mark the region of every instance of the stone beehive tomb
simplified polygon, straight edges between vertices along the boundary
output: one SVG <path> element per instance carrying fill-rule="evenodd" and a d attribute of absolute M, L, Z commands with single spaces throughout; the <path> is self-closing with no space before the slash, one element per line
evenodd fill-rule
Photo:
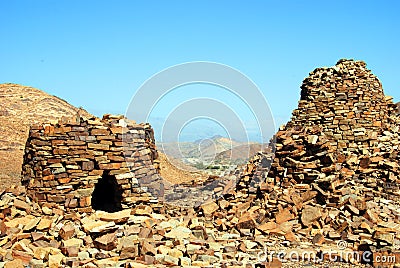
<path fill-rule="evenodd" d="M 298 107 L 293 113 L 291 120 L 276 133 L 273 145 L 276 149 L 270 170 L 269 163 L 272 157 L 269 153 L 258 153 L 237 175 L 236 189 L 223 196 L 225 200 L 219 201 L 212 211 L 229 215 L 243 215 L 230 223 L 224 221 L 225 228 L 236 228 L 243 233 L 242 229 L 255 229 L 266 235 L 277 235 L 296 246 L 298 242 L 310 242 L 317 246 L 332 244 L 339 240 L 344 240 L 355 250 L 399 249 L 397 242 L 400 238 L 400 156 L 398 152 L 400 143 L 400 119 L 397 106 L 389 96 L 385 96 L 381 84 L 362 61 L 341 60 L 332 68 L 317 68 L 303 81 L 301 96 Z M 262 181 L 252 187 L 252 180 Z"/>
<path fill-rule="evenodd" d="M 273 145 L 276 149 L 274 161 L 269 176 L 269 181 L 275 183 L 294 183 L 312 182 L 316 179 L 338 180 L 338 174 L 342 177 L 353 177 L 362 173 L 387 173 L 375 177 L 389 176 L 384 168 L 376 169 L 378 162 L 394 163 L 389 159 L 397 156 L 392 154 L 389 158 L 390 151 L 397 150 L 396 138 L 390 143 L 391 138 L 387 136 L 395 135 L 398 126 L 392 117 L 396 118 L 397 107 L 392 101 L 391 97 L 385 96 L 381 83 L 378 78 L 367 69 L 366 62 L 342 59 L 333 67 L 318 68 L 311 72 L 301 85 L 301 94 L 297 109 L 294 110 L 291 120 L 276 133 Z M 269 169 L 270 165 L 258 165 L 259 171 L 254 175 L 259 177 L 267 175 L 264 171 Z M 376 157 L 377 155 L 384 156 L 385 152 L 387 159 Z M 390 178 L 397 174 L 397 170 L 391 173 Z M 250 176 L 242 176 L 248 180 Z M 396 164 L 386 164 L 394 167 Z M 243 186 L 249 185 L 243 182 Z"/>
<path fill-rule="evenodd" d="M 26 186 L 28 195 L 40 204 L 63 206 L 67 210 L 75 210 L 83 212 L 93 210 L 116 211 L 136 203 L 142 202 L 155 201 L 155 196 L 163 195 L 163 185 L 155 164 L 157 156 L 154 139 L 153 130 L 149 124 L 137 124 L 120 116 L 105 115 L 101 120 L 94 117 L 89 119 L 78 117 L 68 121 L 31 127 L 26 145 L 22 173 L 22 184 Z"/>
<path fill-rule="evenodd" d="M 298 126 L 311 126 L 320 125 L 324 134 L 331 140 L 330 144 L 337 148 L 341 149 L 352 148 L 352 150 L 362 147 L 369 147 L 371 142 L 380 130 L 388 126 L 389 108 L 388 102 L 392 97 L 385 97 L 380 80 L 368 70 L 365 63 L 361 61 L 345 60 L 340 60 L 334 67 L 328 68 L 317 68 L 303 81 L 300 101 L 298 107 L 293 113 L 292 120 L 287 124 L 287 128 Z"/>
<path fill-rule="evenodd" d="M 303 81 L 300 101 L 298 107 L 293 113 L 291 121 L 277 133 L 276 157 L 269 176 L 284 182 L 312 182 L 317 179 L 340 184 L 338 180 L 347 178 L 353 181 L 360 177 L 365 184 L 375 185 L 396 184 L 399 173 L 398 165 L 399 159 L 397 152 L 399 144 L 398 137 L 399 123 L 395 105 L 390 97 L 385 95 L 379 79 L 368 70 L 364 62 L 351 60 L 341 60 L 332 68 L 317 68 Z"/>

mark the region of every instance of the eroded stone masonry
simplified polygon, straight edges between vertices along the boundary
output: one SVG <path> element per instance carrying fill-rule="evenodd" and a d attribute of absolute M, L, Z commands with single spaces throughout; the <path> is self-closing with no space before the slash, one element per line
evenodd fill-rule
<path fill-rule="evenodd" d="M 68 210 L 72 209 L 83 212 L 89 212 L 92 208 L 108 211 L 114 211 L 129 207 L 134 204 L 152 201 L 158 202 L 153 196 L 162 196 L 162 181 L 158 173 L 156 160 L 157 156 L 153 131 L 149 124 L 137 124 L 120 116 L 105 115 L 101 120 L 95 117 L 87 119 L 79 117 L 63 121 L 54 125 L 48 124 L 31 127 L 26 145 L 22 175 L 22 184 L 26 186 L 28 195 L 41 204 L 56 204 Z"/>
<path fill-rule="evenodd" d="M 349 249 L 379 251 L 395 250 L 399 248 L 400 231 L 400 171 L 399 138 L 400 120 L 398 113 L 398 105 L 393 103 L 392 97 L 385 96 L 380 81 L 366 67 L 364 61 L 340 60 L 333 68 L 316 68 L 302 84 L 301 98 L 291 120 L 276 133 L 274 146 L 276 150 L 271 169 L 266 164 L 270 159 L 269 154 L 257 154 L 243 170 L 238 173 L 239 179 L 236 190 L 226 197 L 235 212 L 235 207 L 248 207 L 252 212 L 239 219 L 240 228 L 254 228 L 264 234 L 281 237 L 293 246 L 299 243 L 311 243 L 317 246 L 333 244 L 339 240 L 347 241 Z M 246 188 L 254 175 L 263 181 L 258 187 Z M 226 228 L 235 227 L 228 222 Z"/>

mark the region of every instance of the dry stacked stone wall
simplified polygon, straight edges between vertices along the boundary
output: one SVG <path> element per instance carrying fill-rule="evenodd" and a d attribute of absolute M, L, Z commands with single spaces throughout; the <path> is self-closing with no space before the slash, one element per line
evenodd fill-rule
<path fill-rule="evenodd" d="M 265 235 L 277 235 L 287 243 L 294 246 L 301 242 L 311 243 L 316 246 L 335 245 L 339 239 L 348 242 L 348 249 L 359 250 L 398 250 L 400 237 L 400 157 L 399 153 L 400 139 L 400 118 L 398 112 L 398 105 L 393 103 L 392 97 L 385 96 L 380 82 L 366 67 L 364 61 L 340 60 L 333 68 L 317 68 L 304 80 L 298 107 L 293 113 L 292 119 L 277 132 L 270 147 L 275 149 L 275 154 L 264 152 L 253 157 L 246 166 L 236 172 L 237 180 L 236 187 L 225 194 L 215 207 L 214 218 L 224 213 L 228 215 L 240 215 L 236 221 L 223 222 L 225 229 L 235 228 L 243 233 L 243 229 L 255 229 Z M 257 185 L 252 185 L 253 180 L 262 182 Z"/>
<path fill-rule="evenodd" d="M 304 80 L 301 89 L 301 98 L 299 102 L 298 107 L 293 113 L 293 117 L 286 127 L 287 128 L 302 126 L 311 126 L 318 125 L 322 127 L 322 131 L 327 137 L 334 148 L 345 149 L 356 149 L 370 146 L 369 139 L 376 137 L 377 132 L 388 125 L 388 104 L 383 91 L 382 86 L 378 78 L 367 69 L 365 63 L 361 61 L 345 60 L 340 60 L 334 67 L 326 68 L 317 68 Z"/>
<path fill-rule="evenodd" d="M 120 116 L 105 115 L 102 119 L 93 117 L 88 119 L 80 117 L 61 121 L 54 125 L 49 124 L 33 126 L 31 127 L 26 145 L 22 174 L 22 184 L 26 186 L 28 195 L 41 204 L 51 204 L 83 212 L 89 211 L 93 208 L 109 211 L 115 211 L 142 202 L 157 202 L 156 197 L 163 195 L 163 185 L 157 169 L 157 154 L 154 137 L 153 130 L 149 124 L 137 124 Z"/>
<path fill-rule="evenodd" d="M 318 179 L 333 182 L 342 179 L 365 179 L 366 184 L 369 178 L 373 178 L 371 185 L 377 185 L 381 186 L 395 184 L 399 175 L 398 164 L 398 122 L 397 109 L 390 96 L 385 96 L 380 80 L 368 70 L 364 62 L 351 60 L 341 60 L 332 68 L 317 68 L 303 81 L 300 101 L 297 109 L 293 111 L 293 116 L 290 122 L 276 133 L 276 155 L 269 177 L 274 178 L 279 183 L 309 183 Z M 390 186 L 384 189 L 390 191 Z"/>

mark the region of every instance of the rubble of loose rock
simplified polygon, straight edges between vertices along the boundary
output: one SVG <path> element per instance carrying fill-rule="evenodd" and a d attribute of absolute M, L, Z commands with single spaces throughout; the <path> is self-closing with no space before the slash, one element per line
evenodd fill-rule
<path fill-rule="evenodd" d="M 315 246 L 333 245 L 344 240 L 350 249 L 357 250 L 368 250 L 372 252 L 391 252 L 399 249 L 400 223 L 399 157 L 398 152 L 400 140 L 399 135 L 400 119 L 391 97 L 385 97 L 379 80 L 366 69 L 364 62 L 349 60 L 340 60 L 334 68 L 318 68 L 303 82 L 301 100 L 290 122 L 279 130 L 275 136 L 274 145 L 276 150 L 274 160 L 269 154 L 261 153 L 253 158 L 239 174 L 239 182 L 234 190 L 221 201 L 214 215 L 223 213 L 242 216 L 233 221 L 224 222 L 227 228 L 235 228 L 240 231 L 244 226 L 264 233 L 277 235 L 288 245 L 311 243 Z M 263 175 L 265 180 L 257 187 L 246 187 L 253 178 L 259 179 Z M 271 168 L 267 174 L 264 167 L 272 160 Z M 230 210 L 226 210 L 226 201 Z"/>
<path fill-rule="evenodd" d="M 98 211 L 89 214 L 78 212 L 67 212 L 58 208 L 41 207 L 27 199 L 25 187 L 19 187 L 3 192 L 0 196 L 0 232 L 0 266 L 9 267 L 61 267 L 217 267 L 242 267 L 247 263 L 257 263 L 257 248 L 260 242 L 253 242 L 249 240 L 240 241 L 241 234 L 234 230 L 230 231 L 220 231 L 213 227 L 212 219 L 208 217 L 198 217 L 193 209 L 181 211 L 176 207 L 172 207 L 157 205 L 138 205 L 134 207 L 111 213 Z M 204 209 L 211 214 L 215 209 L 215 204 L 208 210 Z"/>

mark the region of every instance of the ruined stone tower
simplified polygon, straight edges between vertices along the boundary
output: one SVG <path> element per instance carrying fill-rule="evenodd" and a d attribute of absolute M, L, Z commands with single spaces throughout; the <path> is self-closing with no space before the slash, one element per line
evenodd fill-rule
<path fill-rule="evenodd" d="M 276 156 L 269 176 L 283 183 L 299 183 L 304 182 L 309 183 L 319 179 L 337 183 L 341 180 L 349 179 L 354 180 L 361 178 L 379 178 L 378 182 L 370 183 L 381 185 L 394 182 L 398 172 L 397 140 L 399 127 L 396 106 L 392 101 L 391 97 L 385 96 L 380 82 L 377 77 L 368 70 L 364 62 L 351 60 L 340 60 L 334 67 L 326 68 L 317 68 L 303 81 L 300 100 L 298 106 L 294 111 L 291 119 L 276 135 Z"/>
<path fill-rule="evenodd" d="M 286 127 L 287 128 L 298 126 L 313 126 L 318 125 L 322 127 L 322 131 L 331 141 L 331 145 L 340 149 L 349 148 L 358 148 L 364 145 L 368 146 L 368 142 L 375 134 L 388 125 L 389 107 L 380 82 L 377 77 L 368 70 L 365 63 L 361 61 L 345 60 L 340 60 L 334 67 L 326 68 L 316 68 L 303 82 L 301 88 L 301 97 L 297 109 L 293 111 L 293 117 Z"/>
<path fill-rule="evenodd" d="M 251 215 L 238 220 L 240 226 L 254 226 L 263 233 L 281 235 L 286 241 L 295 244 L 306 240 L 316 247 L 327 244 L 334 244 L 338 241 L 344 241 L 355 250 L 367 251 L 384 250 L 396 247 L 396 242 L 400 237 L 399 227 L 400 221 L 400 154 L 398 153 L 400 145 L 400 118 L 397 105 L 393 103 L 392 97 L 385 96 L 380 82 L 366 67 L 365 62 L 350 60 L 341 60 L 332 68 L 317 68 L 303 81 L 299 104 L 290 121 L 279 129 L 273 140 L 276 150 L 273 156 L 267 152 L 259 153 L 238 173 L 236 188 L 224 197 L 239 207 L 261 208 L 252 221 Z M 261 180 L 262 182 L 252 187 L 251 180 Z M 266 163 L 272 159 L 271 169 Z"/>
<path fill-rule="evenodd" d="M 154 165 L 157 157 L 153 132 L 149 124 L 137 124 L 120 116 L 105 115 L 103 119 L 95 118 L 76 118 L 53 125 L 49 124 L 35 126 L 31 127 L 26 145 L 24 159 L 22 175 L 22 184 L 26 186 L 28 195 L 41 204 L 54 205 L 70 210 L 85 212 L 94 209 L 109 211 L 116 211 L 140 202 L 157 201 L 155 197 L 163 196 L 163 185 L 157 169 Z"/>

